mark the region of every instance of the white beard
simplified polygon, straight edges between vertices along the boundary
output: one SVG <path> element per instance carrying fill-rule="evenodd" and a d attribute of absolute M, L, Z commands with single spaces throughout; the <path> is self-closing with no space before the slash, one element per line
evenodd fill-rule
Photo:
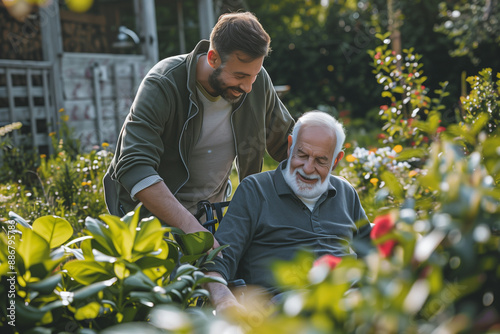
<path fill-rule="evenodd" d="M 292 190 L 298 197 L 302 197 L 308 199 L 314 199 L 318 197 L 326 191 L 328 187 L 329 182 L 329 177 L 326 178 L 325 181 L 321 182 L 321 178 L 318 174 L 314 174 L 308 175 L 304 172 L 302 168 L 296 168 L 291 174 L 290 169 L 290 161 L 288 161 L 285 170 L 283 171 L 283 175 L 286 182 L 292 189 Z M 297 173 L 309 179 L 316 179 L 319 181 L 314 184 L 309 184 L 305 183 L 297 178 Z"/>

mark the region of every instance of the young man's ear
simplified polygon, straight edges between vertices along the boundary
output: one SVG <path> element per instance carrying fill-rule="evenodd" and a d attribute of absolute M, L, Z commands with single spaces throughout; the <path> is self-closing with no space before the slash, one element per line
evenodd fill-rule
<path fill-rule="evenodd" d="M 293 139 L 292 135 L 288 135 L 288 138 L 287 139 L 288 141 L 287 154 L 289 158 L 291 153 L 290 150 L 293 143 Z"/>
<path fill-rule="evenodd" d="M 221 65 L 221 59 L 217 51 L 212 49 L 210 49 L 207 54 L 207 60 L 210 66 L 215 69 L 216 68 Z"/>

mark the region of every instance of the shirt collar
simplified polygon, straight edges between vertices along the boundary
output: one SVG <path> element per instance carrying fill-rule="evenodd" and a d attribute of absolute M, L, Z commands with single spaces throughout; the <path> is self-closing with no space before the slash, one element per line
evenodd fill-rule
<path fill-rule="evenodd" d="M 286 182 L 283 175 L 287 164 L 287 160 L 285 160 L 280 163 L 275 172 L 273 177 L 276 190 L 278 195 L 295 195 L 295 194 Z M 333 185 L 331 180 L 332 178 L 330 175 L 328 187 L 325 193 L 327 197 L 335 197 L 337 190 Z"/>

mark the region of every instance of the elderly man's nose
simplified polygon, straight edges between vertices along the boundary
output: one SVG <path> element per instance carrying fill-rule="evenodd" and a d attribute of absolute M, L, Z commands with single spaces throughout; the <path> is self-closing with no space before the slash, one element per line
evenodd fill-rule
<path fill-rule="evenodd" d="M 308 174 L 312 174 L 314 171 L 314 167 L 313 160 L 312 162 L 309 158 L 304 164 L 303 168 L 304 172 Z"/>

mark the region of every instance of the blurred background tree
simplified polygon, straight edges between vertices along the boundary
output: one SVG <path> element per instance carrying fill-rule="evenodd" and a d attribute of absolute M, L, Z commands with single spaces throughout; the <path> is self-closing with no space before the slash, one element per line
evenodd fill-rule
<path fill-rule="evenodd" d="M 484 50 L 484 46 L 491 44 L 498 46 L 500 43 L 500 10 L 497 0 L 477 0 L 469 1 L 462 0 L 442 2 L 439 5 L 439 15 L 443 22 L 435 27 L 436 31 L 442 33 L 454 42 L 456 48 L 450 49 L 450 55 L 455 56 L 469 56 L 474 64 L 478 64 L 481 60 L 480 55 Z"/>
<path fill-rule="evenodd" d="M 500 68 L 498 32 L 500 28 L 498 0 L 476 0 L 469 2 L 462 0 L 417 0 L 412 2 L 392 0 L 285 0 L 265 1 L 222 0 L 214 2 L 216 17 L 225 11 L 248 10 L 255 13 L 272 38 L 272 54 L 265 61 L 265 67 L 270 73 L 275 85 L 290 85 L 290 91 L 282 97 L 293 116 L 297 116 L 310 109 L 320 109 L 354 119 L 363 118 L 367 125 L 377 121 L 378 106 L 383 102 L 380 96 L 381 88 L 373 77 L 367 52 L 377 45 L 376 33 L 390 31 L 391 27 L 400 31 L 400 49 L 414 47 L 416 52 L 422 55 L 428 77 L 427 85 L 433 89 L 439 88 L 439 82 L 448 81 L 450 96 L 446 102 L 447 109 L 443 114 L 443 122 L 455 122 L 455 109 L 460 105 L 457 96 L 465 95 L 466 77 L 488 67 L 497 72 Z M 179 39 L 176 32 L 177 2 L 159 0 L 157 4 L 157 18 L 160 43 L 160 58 L 179 53 Z M 183 1 L 186 48 L 188 53 L 199 40 L 195 0 Z M 458 53 L 457 44 L 463 52 Z M 464 57 L 473 53 L 474 57 Z"/>

